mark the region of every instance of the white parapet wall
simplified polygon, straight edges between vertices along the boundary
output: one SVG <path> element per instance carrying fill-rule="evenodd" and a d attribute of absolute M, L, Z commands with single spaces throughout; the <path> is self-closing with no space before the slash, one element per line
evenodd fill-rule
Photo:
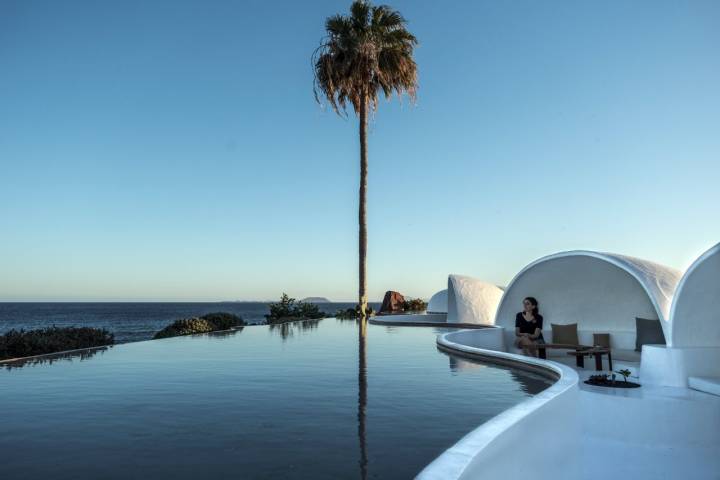
<path fill-rule="evenodd" d="M 454 343 L 470 347 L 481 349 L 499 351 L 504 351 L 503 334 L 503 328 L 492 326 L 476 330 L 461 330 L 456 332 L 452 332 L 451 338 Z"/>
<path fill-rule="evenodd" d="M 404 314 L 378 315 L 370 318 L 370 322 L 374 324 L 397 325 L 407 324 L 408 326 L 417 325 L 442 325 L 447 323 L 446 320 L 447 314 L 443 313 L 419 313 L 417 314 Z"/>
<path fill-rule="evenodd" d="M 677 387 L 688 387 L 688 377 L 692 376 L 705 377 L 720 377 L 720 348 L 712 347 L 668 347 L 664 345 L 643 345 L 640 371 L 640 377 L 643 383 L 648 384 Z"/>
<path fill-rule="evenodd" d="M 452 332 L 438 337 L 438 346 L 456 355 L 514 364 L 526 368 L 539 368 L 550 372 L 558 377 L 557 382 L 544 391 L 498 415 L 469 433 L 425 468 L 416 478 L 424 480 L 531 478 L 551 472 L 554 480 L 574 480 L 580 477 L 580 463 L 573 453 L 577 451 L 577 442 L 581 434 L 581 429 L 578 412 L 578 375 L 574 370 L 564 365 L 494 350 L 501 329 L 487 329 Z M 474 345 L 486 345 L 490 348 L 480 348 Z"/>

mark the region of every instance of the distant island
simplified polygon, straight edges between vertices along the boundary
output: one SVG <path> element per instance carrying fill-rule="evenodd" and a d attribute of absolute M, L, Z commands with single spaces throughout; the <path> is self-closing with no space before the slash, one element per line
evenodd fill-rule
<path fill-rule="evenodd" d="M 332 303 L 330 300 L 324 297 L 307 297 L 303 299 L 302 298 L 301 302 L 308 303 Z"/>

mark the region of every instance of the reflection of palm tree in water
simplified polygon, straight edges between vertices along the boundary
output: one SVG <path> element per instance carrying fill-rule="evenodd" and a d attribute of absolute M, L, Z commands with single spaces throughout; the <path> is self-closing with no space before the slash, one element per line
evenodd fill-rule
<path fill-rule="evenodd" d="M 360 319 L 358 322 L 358 338 L 359 342 L 358 361 L 358 412 L 357 416 L 358 420 L 358 432 L 360 451 L 360 458 L 359 462 L 360 468 L 360 475 L 362 480 L 367 479 L 367 468 L 368 462 L 366 444 L 366 432 L 365 428 L 366 420 L 367 392 L 367 374 L 366 351 L 367 319 Z"/>

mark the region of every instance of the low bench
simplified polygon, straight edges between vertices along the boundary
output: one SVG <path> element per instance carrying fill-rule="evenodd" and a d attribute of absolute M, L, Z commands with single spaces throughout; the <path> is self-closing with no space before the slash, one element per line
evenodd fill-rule
<path fill-rule="evenodd" d="M 568 344 L 548 343 L 539 343 L 534 345 L 539 351 L 539 358 L 543 359 L 547 359 L 546 349 L 560 349 L 575 350 L 588 349 L 592 348 L 591 346 L 579 345 Z"/>
<path fill-rule="evenodd" d="M 595 366 L 598 371 L 603 370 L 602 365 L 602 355 L 606 354 L 608 357 L 609 370 L 612 370 L 612 358 L 610 349 L 605 347 L 596 347 L 583 345 L 561 344 L 546 343 L 534 345 L 538 350 L 538 356 L 542 359 L 547 359 L 546 349 L 559 349 L 574 350 L 566 353 L 569 355 L 574 355 L 576 358 L 576 365 L 581 368 L 584 368 L 584 358 L 591 355 L 595 357 Z"/>

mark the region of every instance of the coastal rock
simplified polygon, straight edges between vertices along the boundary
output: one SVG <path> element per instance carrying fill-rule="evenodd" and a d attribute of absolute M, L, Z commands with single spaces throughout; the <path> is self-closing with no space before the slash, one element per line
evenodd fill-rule
<path fill-rule="evenodd" d="M 380 311 L 380 314 L 385 314 L 402 313 L 404 310 L 404 296 L 398 292 L 394 291 L 387 291 L 385 294 Z"/>

